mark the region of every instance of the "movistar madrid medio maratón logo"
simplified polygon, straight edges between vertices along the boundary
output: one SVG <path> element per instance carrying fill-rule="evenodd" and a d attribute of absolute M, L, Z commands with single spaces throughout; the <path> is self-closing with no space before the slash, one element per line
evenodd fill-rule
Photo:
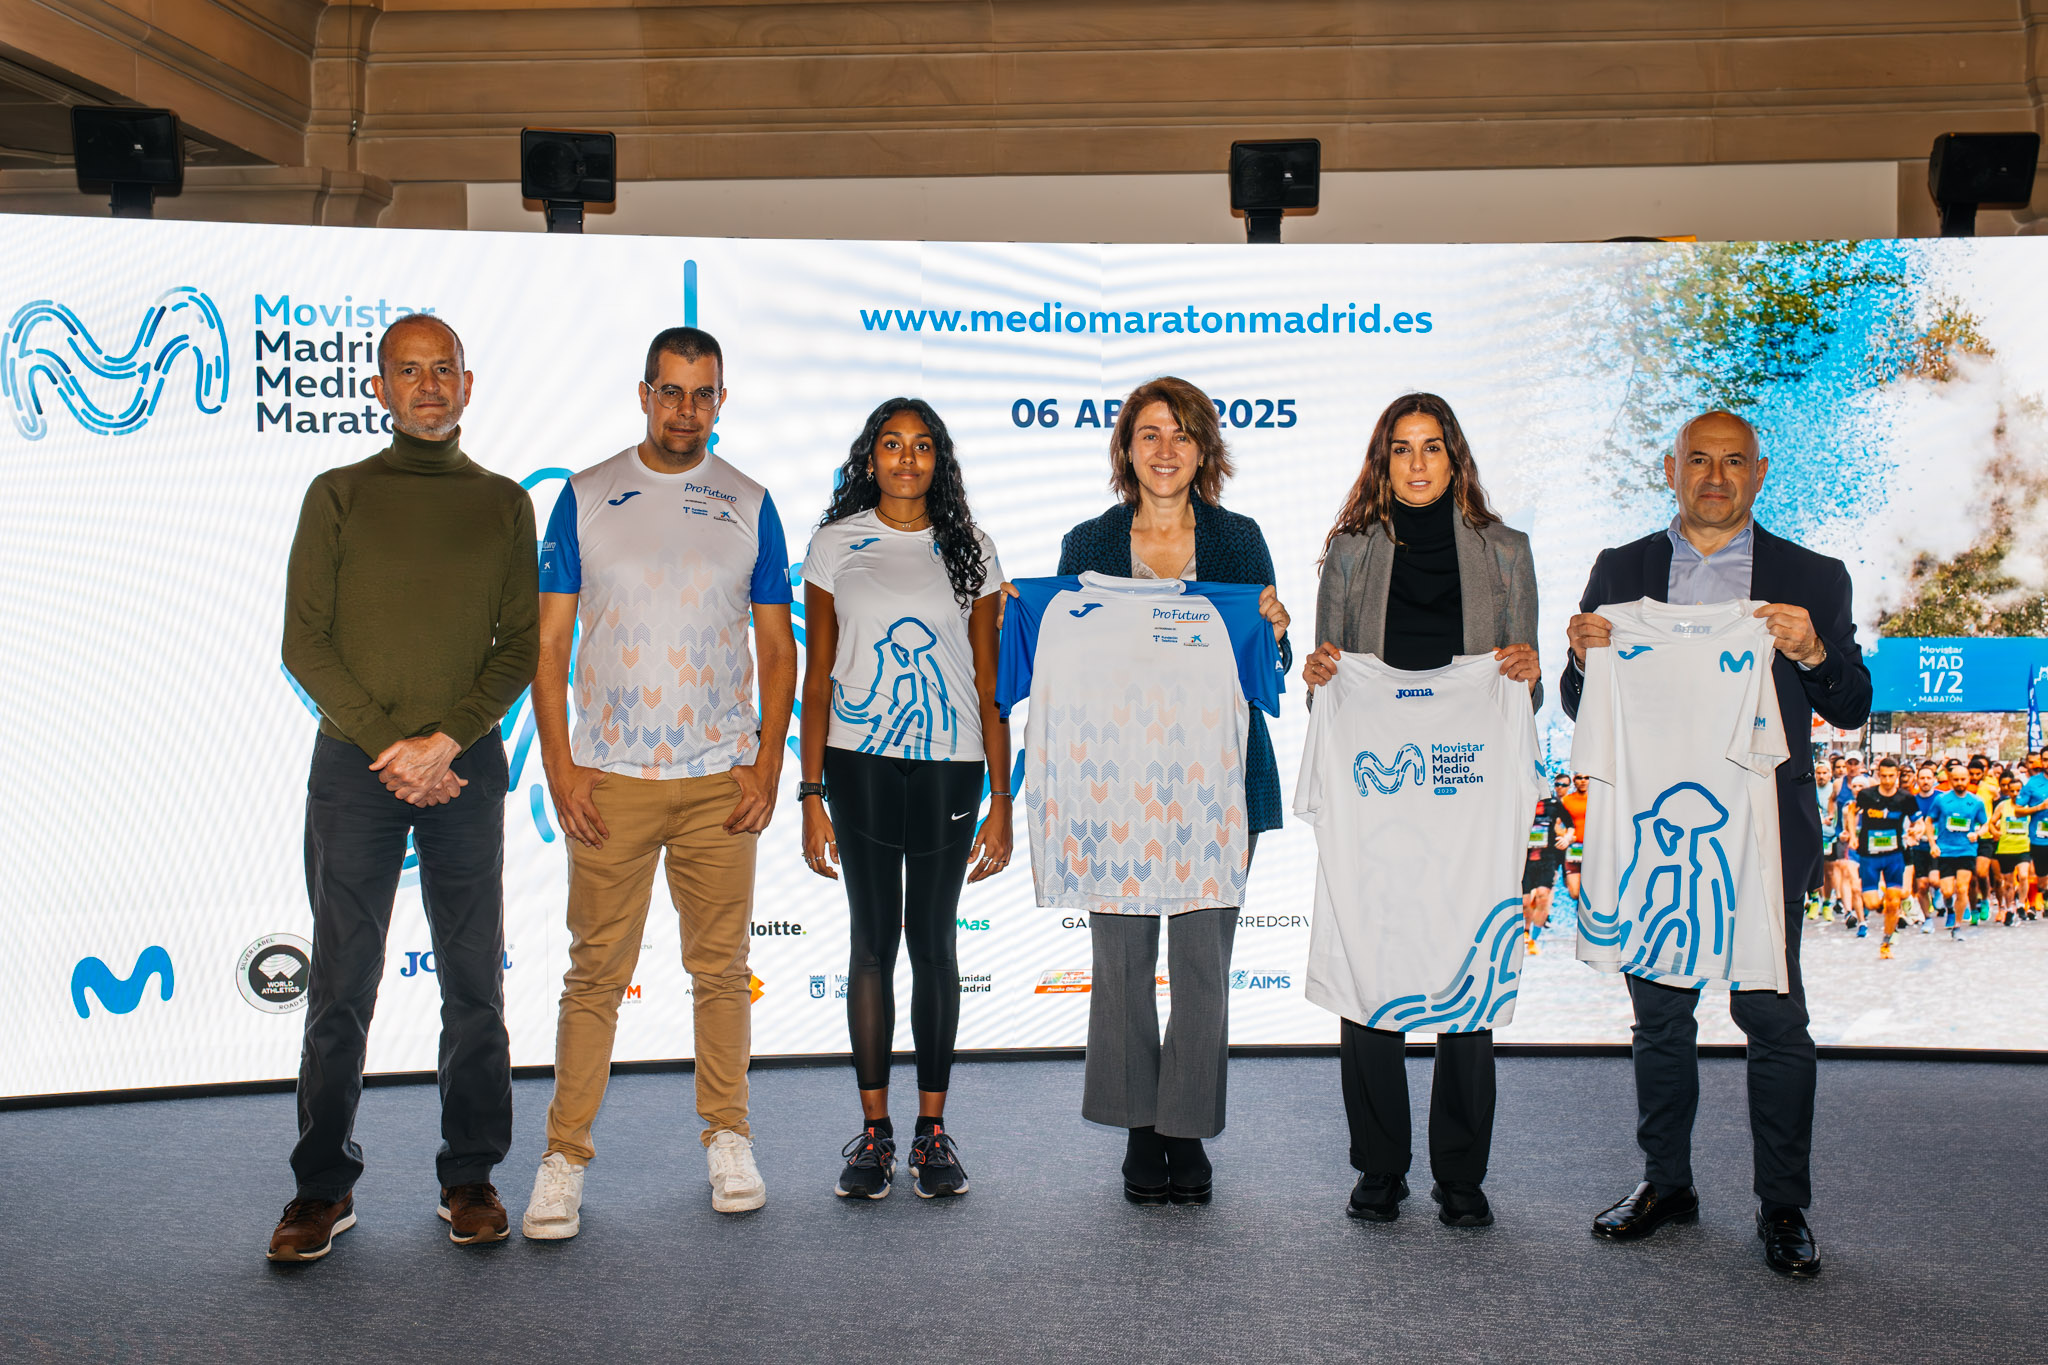
<path fill-rule="evenodd" d="M 1370 750 L 1360 752 L 1355 759 L 1353 776 L 1362 797 L 1374 790 L 1386 796 L 1395 793 L 1411 780 L 1418 787 L 1423 784 L 1426 773 L 1426 764 L 1420 745 L 1408 742 L 1398 750 L 1391 763 L 1382 760 Z"/>
<path fill-rule="evenodd" d="M 11 404 L 16 427 L 27 440 L 39 440 L 49 432 L 43 394 L 54 394 L 85 429 L 104 435 L 126 435 L 143 427 L 155 413 L 166 392 L 183 393 L 189 381 L 193 403 L 204 414 L 219 414 L 228 396 L 230 373 L 229 349 L 221 315 L 211 298 L 192 286 L 176 286 L 146 306 L 125 350 L 107 350 L 70 307 L 44 298 L 17 309 L 0 338 L 0 391 Z M 173 384 L 174 369 L 183 375 Z"/>

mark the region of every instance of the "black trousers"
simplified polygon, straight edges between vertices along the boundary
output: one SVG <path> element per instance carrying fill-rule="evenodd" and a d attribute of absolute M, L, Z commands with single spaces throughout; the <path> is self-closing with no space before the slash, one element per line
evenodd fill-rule
<path fill-rule="evenodd" d="M 413 837 L 442 1000 L 438 1077 L 442 1103 L 442 1142 L 435 1165 L 443 1187 L 484 1180 L 509 1149 L 512 1133 L 509 1045 L 503 1001 L 503 805 L 508 781 L 504 745 L 494 732 L 456 758 L 452 770 L 470 783 L 454 801 L 419 809 L 389 794 L 357 746 L 323 735 L 317 741 L 309 777 L 305 843 L 307 883 L 314 921 L 307 1013 L 297 1094 L 300 1135 L 291 1157 L 299 1197 L 338 1201 L 364 1170 L 362 1152 L 353 1135 L 369 1027 L 384 966 L 386 941 L 409 831 Z"/>
<path fill-rule="evenodd" d="M 1810 1037 L 1799 952 L 1804 897 L 1787 895 L 1785 907 L 1789 992 L 1743 991 L 1730 994 L 1730 1016 L 1747 1037 L 1747 1088 L 1752 1133 L 1755 1195 L 1766 1204 L 1803 1208 L 1811 1204 L 1810 1156 L 1817 1073 L 1815 1045 Z M 1701 992 L 1664 986 L 1630 976 L 1627 982 L 1635 1013 L 1632 1047 L 1638 1104 L 1638 1142 L 1646 1157 L 1644 1178 L 1664 1191 L 1693 1184 L 1689 1145 L 1699 1102 L 1696 1009 Z"/>
<path fill-rule="evenodd" d="M 894 973 L 899 946 L 907 936 L 913 981 L 910 1015 L 920 1092 L 947 1092 L 961 1008 L 956 947 L 958 904 L 978 824 L 985 765 L 981 762 L 904 759 L 826 747 L 823 771 L 849 906 L 850 951 L 847 1014 L 858 1089 L 874 1091 L 888 1086 L 895 1024 Z"/>
<path fill-rule="evenodd" d="M 1342 1020 L 1340 1046 L 1343 1094 L 1351 1135 L 1350 1162 L 1361 1174 L 1405 1175 L 1411 1163 L 1411 1130 L 1404 1033 L 1370 1029 L 1348 1019 Z M 1496 1101 L 1496 1083 L 1491 1030 L 1440 1034 L 1437 1040 L 1428 1132 L 1432 1176 L 1440 1183 L 1481 1184 L 1487 1172 Z"/>

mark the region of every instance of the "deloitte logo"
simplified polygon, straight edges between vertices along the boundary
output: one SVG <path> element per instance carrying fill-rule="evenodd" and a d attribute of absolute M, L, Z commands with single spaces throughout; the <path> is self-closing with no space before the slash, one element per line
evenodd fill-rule
<path fill-rule="evenodd" d="M 203 414 L 219 414 L 227 398 L 230 370 L 227 340 L 219 311 L 207 295 L 188 285 L 168 290 L 146 307 L 129 344 L 118 352 L 105 349 L 71 308 L 45 298 L 17 309 L 0 338 L 0 391 L 12 404 L 15 426 L 27 440 L 41 440 L 49 431 L 42 393 L 54 394 L 83 428 L 103 435 L 126 435 L 143 427 L 155 413 L 176 368 L 186 371 L 191 391 L 194 404 Z"/>
<path fill-rule="evenodd" d="M 237 985 L 244 1000 L 259 1011 L 276 1014 L 288 1013 L 305 1006 L 310 978 L 310 943 L 293 935 L 279 934 L 259 938 L 241 954 L 236 971 Z"/>

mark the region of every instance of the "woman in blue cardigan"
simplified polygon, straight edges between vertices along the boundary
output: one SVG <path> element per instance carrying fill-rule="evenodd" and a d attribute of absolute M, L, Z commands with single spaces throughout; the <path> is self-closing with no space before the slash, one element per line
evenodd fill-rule
<path fill-rule="evenodd" d="M 1094 958 L 1083 1108 L 1084 1118 L 1130 1131 L 1123 1171 L 1127 1198 L 1139 1203 L 1208 1202 L 1212 1172 L 1201 1142 L 1224 1128 L 1229 963 L 1238 909 L 1188 911 L 1172 917 L 1168 949 L 1172 1009 L 1162 1048 L 1154 988 L 1160 919 L 1150 915 L 1090 914 Z M 1213 400 L 1184 380 L 1165 376 L 1138 387 L 1123 404 L 1111 442 L 1111 487 L 1121 500 L 1100 516 L 1075 526 L 1064 539 L 1058 573 L 1261 584 L 1260 614 L 1274 626 L 1284 669 L 1291 667 L 1287 612 L 1277 598 L 1270 552 L 1256 522 L 1219 506 L 1220 489 L 1232 470 Z M 1249 826 L 1254 850 L 1258 832 L 1279 827 L 1283 812 L 1276 762 L 1263 715 L 1252 709 L 1245 765 Z"/>

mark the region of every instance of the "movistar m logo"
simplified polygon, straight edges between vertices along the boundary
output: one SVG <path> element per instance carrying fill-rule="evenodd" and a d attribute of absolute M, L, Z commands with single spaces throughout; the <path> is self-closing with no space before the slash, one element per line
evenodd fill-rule
<path fill-rule="evenodd" d="M 878 543 L 879 537 L 869 537 L 848 545 L 848 551 L 853 552 L 861 550 Z"/>
<path fill-rule="evenodd" d="M 98 957 L 86 957 L 77 963 L 71 976 L 70 989 L 75 1010 L 81 1019 L 90 1019 L 88 992 L 96 996 L 107 1013 L 128 1014 L 139 1006 L 151 977 L 157 977 L 161 1001 L 169 1002 L 174 990 L 174 972 L 169 953 L 161 946 L 150 946 L 140 953 L 129 976 L 120 978 Z"/>
<path fill-rule="evenodd" d="M 1362 797 L 1373 791 L 1389 796 L 1410 782 L 1419 787 L 1424 781 L 1427 765 L 1419 744 L 1407 743 L 1397 752 L 1391 764 L 1384 762 L 1371 751 L 1360 751 L 1354 762 L 1354 780 Z"/>
<path fill-rule="evenodd" d="M 1082 618 L 1102 605 L 1101 603 L 1089 603 L 1079 609 L 1070 611 L 1070 615 L 1076 618 Z"/>
<path fill-rule="evenodd" d="M 217 414 L 224 406 L 229 384 L 228 343 L 219 311 L 207 295 L 188 285 L 169 289 L 146 308 L 127 349 L 116 353 L 104 349 L 70 307 L 46 299 L 27 304 L 16 311 L 0 338 L 0 390 L 12 404 L 16 427 L 27 440 L 40 440 L 49 432 L 38 380 L 61 401 L 80 425 L 102 435 L 124 435 L 142 428 L 155 413 L 174 367 L 188 360 L 194 405 L 204 414 Z"/>
<path fill-rule="evenodd" d="M 1754 663 L 1754 655 L 1752 651 L 1745 651 L 1738 657 L 1729 651 L 1723 651 L 1720 656 L 1719 667 L 1721 671 L 1731 673 L 1743 671 L 1752 667 Z"/>
<path fill-rule="evenodd" d="M 641 490 L 634 490 L 625 493 L 618 497 L 607 500 L 609 506 L 620 506 L 629 500 L 640 495 Z"/>
<path fill-rule="evenodd" d="M 1645 644 L 1640 644 L 1627 649 L 1617 651 L 1618 657 L 1624 660 L 1631 660 L 1642 654 L 1650 651 L 1653 647 Z"/>

